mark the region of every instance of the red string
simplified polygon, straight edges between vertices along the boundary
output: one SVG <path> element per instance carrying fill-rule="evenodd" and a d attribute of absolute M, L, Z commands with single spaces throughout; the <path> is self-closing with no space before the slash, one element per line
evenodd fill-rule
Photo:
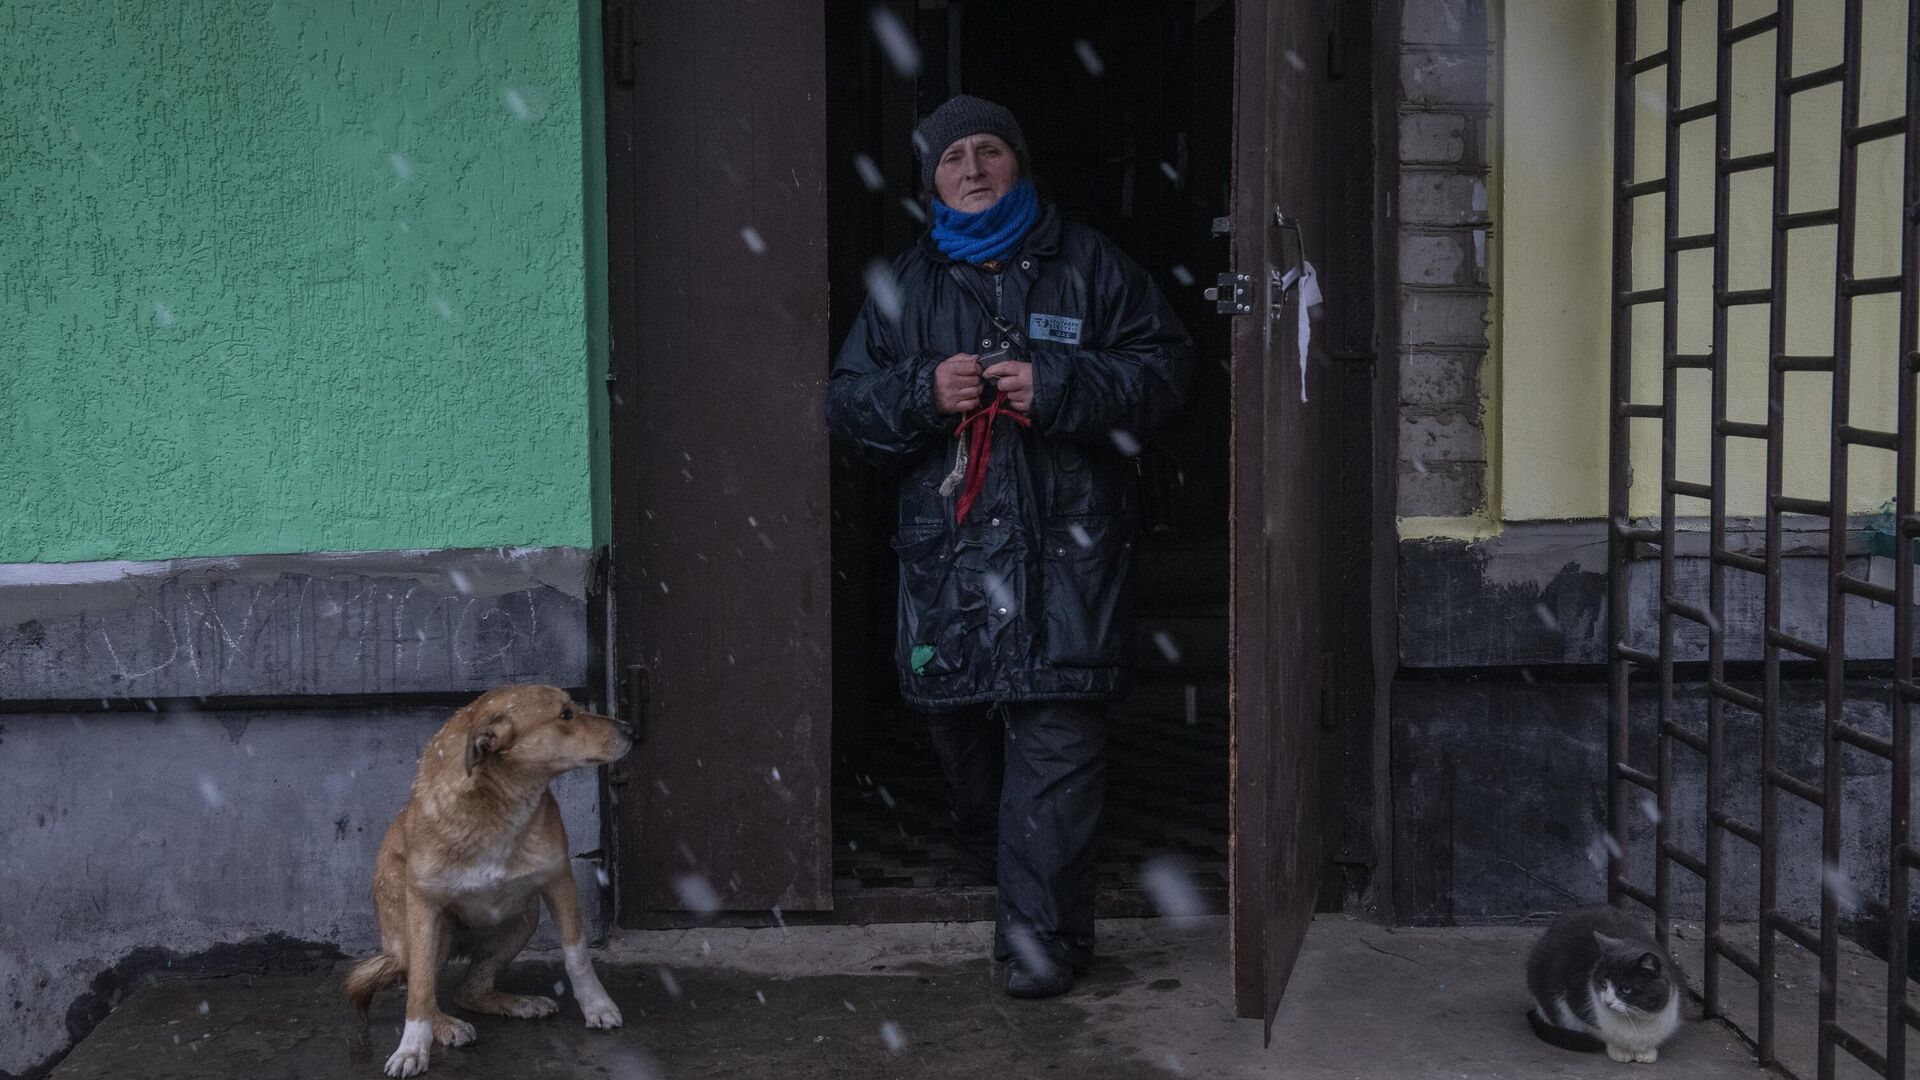
<path fill-rule="evenodd" d="M 994 422 L 999 418 L 1008 418 L 1024 426 L 1032 426 L 1028 416 L 1010 409 L 1003 409 L 1004 395 L 996 395 L 990 405 L 967 416 L 956 428 L 956 436 L 968 437 L 968 461 L 963 486 L 956 505 L 956 523 L 963 523 L 971 507 L 983 488 L 991 445 Z"/>

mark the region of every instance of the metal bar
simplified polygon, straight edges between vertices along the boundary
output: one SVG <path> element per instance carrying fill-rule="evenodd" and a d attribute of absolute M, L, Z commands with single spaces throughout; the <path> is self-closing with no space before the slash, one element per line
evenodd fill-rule
<path fill-rule="evenodd" d="M 1772 151 L 1764 151 L 1731 158 L 1721 165 L 1721 170 L 1729 174 L 1750 171 L 1772 167 L 1776 161 Z"/>
<path fill-rule="evenodd" d="M 1675 126 L 1682 125 L 1711 117 L 1718 113 L 1719 101 L 1710 99 L 1690 106 L 1674 109 L 1671 114 L 1670 125 Z M 1678 64 L 1673 64 L 1673 69 L 1678 70 Z"/>
<path fill-rule="evenodd" d="M 1915 397 L 1919 389 L 1915 366 L 1910 361 L 1897 366 L 1895 516 L 1898 523 L 1893 594 L 1902 601 L 1893 605 L 1894 692 L 1890 701 L 1890 734 L 1891 780 L 1889 845 L 1888 910 L 1903 916 L 1887 919 L 1887 981 L 1886 1076 L 1903 1078 L 1908 1071 L 1907 1028 L 1920 1026 L 1920 1014 L 1908 1000 L 1907 958 L 1910 954 L 1911 883 L 1907 869 L 1915 849 L 1911 818 L 1913 745 L 1910 706 L 1913 700 L 1913 660 L 1915 631 L 1913 615 L 1914 565 L 1907 539 L 1920 531 L 1920 516 L 1915 515 L 1916 441 L 1920 436 Z M 1913 209 L 1920 206 L 1920 51 L 1910 45 L 1920 27 L 1920 0 L 1909 0 L 1907 18 L 1908 39 L 1905 106 L 1900 133 L 1904 137 L 1902 205 L 1908 209 L 1902 223 L 1897 349 L 1910 350 L 1920 336 L 1920 222 Z M 1874 125 L 1855 130 L 1859 137 Z"/>
<path fill-rule="evenodd" d="M 1710 820 L 1729 833 L 1757 847 L 1761 842 L 1761 834 L 1758 827 L 1738 818 L 1723 810 L 1710 811 Z"/>
<path fill-rule="evenodd" d="M 1668 486 L 1672 494 L 1683 495 L 1705 500 L 1711 499 L 1712 485 L 1692 481 L 1674 480 Z"/>
<path fill-rule="evenodd" d="M 1842 828 L 1842 752 L 1837 733 L 1844 716 L 1845 686 L 1847 582 L 1845 509 L 1848 505 L 1850 447 L 1838 436 L 1850 423 L 1852 351 L 1852 309 L 1848 289 L 1855 267 L 1857 147 L 1842 140 L 1839 158 L 1832 334 L 1834 362 L 1830 396 L 1829 488 L 1827 617 L 1822 771 L 1821 881 L 1825 882 L 1825 868 L 1839 866 Z M 1821 900 L 1819 1031 L 1816 1059 L 1818 1080 L 1832 1080 L 1836 1065 L 1839 953 L 1837 898 L 1832 888 L 1823 886 Z M 1861 0 L 1843 0 L 1840 130 L 1847 131 L 1858 124 Z"/>
<path fill-rule="evenodd" d="M 1650 909 L 1655 908 L 1655 899 L 1653 893 L 1629 882 L 1622 881 L 1617 883 L 1617 890 L 1619 895 L 1632 900 Z"/>
<path fill-rule="evenodd" d="M 1846 74 L 1847 65 L 1843 63 L 1793 76 L 1783 80 L 1788 94 L 1797 94 L 1842 82 Z M 1781 21 L 1786 22 L 1786 17 L 1783 13 Z"/>
<path fill-rule="evenodd" d="M 1618 189 L 1623 200 L 1628 200 L 1664 192 L 1666 187 L 1666 177 L 1656 177 L 1643 181 L 1636 182 L 1624 181 L 1619 181 Z"/>
<path fill-rule="evenodd" d="M 1695 872 L 1704 879 L 1705 935 L 1710 943 L 1722 941 L 1724 832 L 1715 819 L 1724 810 L 1726 782 L 1725 702 L 1759 714 L 1765 709 L 1761 698 L 1728 685 L 1725 677 L 1726 567 L 1719 559 L 1709 560 L 1709 662 L 1707 716 L 1706 830 L 1704 856 Z M 1711 307 L 1712 374 L 1710 391 L 1712 430 L 1717 431 L 1727 420 L 1729 346 L 1728 311 L 1734 295 L 1730 290 L 1730 207 L 1732 119 L 1733 0 L 1718 0 L 1716 13 L 1717 41 L 1715 80 L 1715 170 L 1713 178 L 1713 293 L 1720 301 Z M 1716 551 L 1726 547 L 1726 439 L 1709 439 L 1709 483 L 1712 493 L 1709 511 L 1709 548 Z M 1716 948 L 1704 952 L 1703 1005 L 1707 1016 L 1721 1015 L 1721 952 Z M 1772 292 L 1760 290 L 1771 303 Z"/>
<path fill-rule="evenodd" d="M 1803 925 L 1779 912 L 1770 910 L 1763 912 L 1762 925 L 1787 937 L 1792 941 L 1809 952 L 1818 952 L 1819 933 Z"/>
<path fill-rule="evenodd" d="M 1708 749 L 1708 741 L 1706 736 L 1689 730 L 1678 724 L 1669 724 L 1662 730 L 1670 737 L 1704 755 Z"/>
<path fill-rule="evenodd" d="M 1883 1077 L 1897 1074 L 1890 1074 L 1887 1059 L 1835 1021 L 1822 1021 L 1821 1029 L 1823 1054 L 1830 1055 L 1832 1047 L 1837 1046 L 1844 1049 Z"/>
<path fill-rule="evenodd" d="M 1772 358 L 1772 367 L 1779 372 L 1807 372 L 1830 373 L 1832 369 L 1833 359 L 1829 356 L 1775 354 Z"/>
<path fill-rule="evenodd" d="M 1766 571 L 1765 560 L 1760 557 L 1724 550 L 1715 549 L 1711 554 L 1712 558 L 1723 565 L 1757 575 L 1764 575 Z"/>
<path fill-rule="evenodd" d="M 1872 753 L 1891 761 L 1894 755 L 1894 748 L 1892 740 L 1861 729 L 1854 725 L 1843 723 L 1837 726 L 1836 738 L 1859 749 Z"/>
<path fill-rule="evenodd" d="M 1665 361 L 1667 367 L 1677 370 L 1693 369 L 1698 370 L 1711 370 L 1713 366 L 1713 358 L 1711 354 L 1675 354 L 1667 357 Z"/>
<path fill-rule="evenodd" d="M 1834 225 L 1838 223 L 1839 213 L 1837 207 L 1819 210 L 1784 213 L 1779 219 L 1778 227 L 1785 229 L 1800 229 Z"/>
<path fill-rule="evenodd" d="M 1751 977 L 1759 978 L 1759 967 L 1757 962 L 1743 950 L 1722 938 L 1713 938 L 1712 942 L 1713 952 L 1719 956 L 1725 958 Z"/>
<path fill-rule="evenodd" d="M 1747 306 L 1773 303 L 1773 293 L 1767 289 L 1753 289 L 1749 290 L 1733 290 L 1718 292 L 1719 306 Z"/>
<path fill-rule="evenodd" d="M 1653 654 L 1621 644 L 1616 644 L 1615 649 L 1616 656 L 1621 660 L 1628 663 L 1650 668 L 1657 667 L 1659 658 Z"/>
<path fill-rule="evenodd" d="M 1656 287 L 1647 289 L 1624 291 L 1618 293 L 1618 303 L 1625 306 L 1631 306 L 1664 301 L 1668 290 L 1663 287 Z"/>
<path fill-rule="evenodd" d="M 1824 646 L 1809 642 L 1775 628 L 1770 627 L 1766 632 L 1766 644 L 1771 647 L 1787 649 L 1808 659 L 1824 662 L 1828 652 Z"/>
<path fill-rule="evenodd" d="M 1741 690 L 1722 681 L 1718 677 L 1709 676 L 1708 688 L 1713 699 L 1737 705 L 1742 708 L 1757 714 L 1763 711 L 1764 703 L 1760 696 Z"/>
<path fill-rule="evenodd" d="M 1775 29 L 1779 26 L 1779 12 L 1775 11 L 1755 18 L 1745 23 L 1726 28 L 1721 31 L 1721 41 L 1727 45 L 1732 45 Z"/>
<path fill-rule="evenodd" d="M 1793 513 L 1814 516 L 1831 517 L 1831 502 L 1823 499 L 1812 499 L 1780 495 L 1771 501 L 1782 513 Z M 1839 520 L 1844 521 L 1844 515 Z"/>
<path fill-rule="evenodd" d="M 1843 277 L 1840 287 L 1840 295 L 1846 298 L 1899 292 L 1903 281 L 1899 275 L 1891 275 L 1849 280 Z"/>
<path fill-rule="evenodd" d="M 1666 123 L 1664 133 L 1663 173 L 1670 180 L 1664 194 L 1662 280 L 1665 287 L 1661 315 L 1661 357 L 1670 358 L 1678 355 L 1679 295 L 1679 257 L 1674 245 L 1680 218 L 1681 158 L 1681 127 L 1688 120 L 1680 103 L 1683 64 L 1682 5 L 1678 0 L 1669 0 L 1667 8 Z M 1675 630 L 1673 606 L 1663 603 L 1658 616 L 1658 692 L 1655 731 L 1655 852 L 1663 852 L 1673 843 L 1673 741 L 1664 731 L 1675 715 Z M 1662 544 L 1659 553 L 1659 595 L 1665 599 L 1677 595 L 1675 550 L 1678 410 L 1670 407 L 1663 416 L 1659 495 Z M 1670 942 L 1673 893 L 1670 858 L 1654 858 L 1654 927 L 1656 940 L 1664 946 Z M 1662 400 L 1671 404 L 1678 401 L 1678 369 L 1664 364 Z"/>
<path fill-rule="evenodd" d="M 1862 428 L 1848 424 L 1839 431 L 1838 438 L 1852 446 L 1863 446 L 1898 452 L 1899 447 L 1899 433 Z"/>
<path fill-rule="evenodd" d="M 1663 856 L 1702 879 L 1708 878 L 1706 860 L 1687 851 L 1675 844 L 1667 844 L 1662 849 Z"/>
<path fill-rule="evenodd" d="M 1608 657 L 1607 824 L 1612 841 L 1607 868 L 1607 900 L 1616 906 L 1639 891 L 1627 880 L 1623 855 L 1628 838 L 1625 809 L 1629 746 L 1629 685 L 1633 666 L 1658 667 L 1658 658 L 1624 644 L 1631 632 L 1627 579 L 1634 529 L 1628 527 L 1631 450 L 1628 405 L 1616 410 L 1610 420 L 1608 502 L 1611 528 L 1608 545 Z M 1614 187 L 1611 283 L 1617 299 L 1610 317 L 1610 397 L 1621 404 L 1633 401 L 1631 337 L 1633 307 L 1632 272 L 1633 204 L 1638 197 L 1667 191 L 1667 177 L 1636 183 L 1633 133 L 1636 107 L 1634 75 L 1666 62 L 1666 51 L 1637 60 L 1633 55 L 1636 39 L 1637 3 L 1617 4 L 1615 26 L 1616 70 L 1614 90 Z M 1668 411 L 1663 398 L 1655 409 L 1665 431 Z"/>
<path fill-rule="evenodd" d="M 1615 774 L 1619 779 L 1650 792 L 1655 792 L 1657 788 L 1656 778 L 1644 772 L 1629 765 L 1622 763 L 1616 767 Z"/>
<path fill-rule="evenodd" d="M 1905 136 L 1908 126 L 1907 117 L 1903 115 L 1872 123 L 1862 125 L 1849 131 L 1845 137 L 1855 146 L 1880 139 Z"/>
<path fill-rule="evenodd" d="M 1765 913 L 1778 908 L 1779 816 L 1779 737 L 1781 702 L 1782 559 L 1785 396 L 1785 374 L 1790 370 L 1809 370 L 1789 365 L 1795 358 L 1785 354 L 1787 337 L 1788 215 L 1791 168 L 1791 93 L 1788 83 L 1792 74 L 1794 0 L 1777 0 L 1775 44 L 1772 187 L 1770 211 L 1773 227 L 1770 249 L 1769 291 L 1781 300 L 1770 307 L 1768 326 L 1768 437 L 1765 479 L 1765 557 L 1767 564 L 1763 606 L 1763 708 L 1761 716 L 1760 855 L 1759 908 Z M 1774 934 L 1763 917 L 1758 946 L 1756 1050 L 1761 1067 L 1776 1064 L 1777 949 Z"/>
<path fill-rule="evenodd" d="M 1668 51 L 1664 49 L 1644 57 L 1630 61 L 1623 65 L 1623 69 L 1628 76 L 1633 76 L 1649 71 L 1666 64 L 1668 57 Z M 1631 42 L 1624 39 L 1626 48 L 1631 48 Z"/>
<path fill-rule="evenodd" d="M 1715 425 L 1716 433 L 1726 437 L 1735 437 L 1762 440 L 1768 437 L 1766 427 L 1764 423 L 1723 419 Z"/>
<path fill-rule="evenodd" d="M 1823 789 L 1818 785 L 1804 781 L 1778 768 L 1767 772 L 1766 777 L 1768 787 L 1788 792 L 1817 807 L 1824 806 L 1826 800 Z"/>
<path fill-rule="evenodd" d="M 1630 418 L 1657 419 L 1663 415 L 1665 405 L 1654 403 L 1640 403 L 1622 402 L 1617 404 L 1619 417 Z"/>
<path fill-rule="evenodd" d="M 1681 251 L 1711 248 L 1715 243 L 1715 235 L 1710 233 L 1676 236 L 1669 244 L 1670 250 Z"/>
<path fill-rule="evenodd" d="M 1879 603 L 1893 605 L 1895 593 L 1891 587 L 1868 582 L 1840 571 L 1835 571 L 1832 584 L 1838 592 L 1853 595 Z M 1836 516 L 1834 520 L 1838 527 L 1833 531 L 1840 532 L 1844 537 L 1844 516 Z M 1843 550 L 1837 557 L 1838 565 L 1844 566 L 1845 554 Z M 1836 446 L 1844 445 L 1836 440 Z M 1830 554 L 1830 560 L 1836 558 Z"/>

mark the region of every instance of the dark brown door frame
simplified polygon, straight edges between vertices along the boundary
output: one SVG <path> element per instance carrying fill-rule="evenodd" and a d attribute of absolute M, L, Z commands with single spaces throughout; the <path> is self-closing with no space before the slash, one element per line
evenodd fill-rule
<path fill-rule="evenodd" d="M 1374 296 L 1392 296 L 1391 248 L 1379 246 L 1392 227 L 1378 216 L 1382 191 L 1392 188 L 1391 94 L 1380 93 L 1379 80 L 1391 78 L 1392 34 L 1383 32 L 1371 43 L 1367 34 L 1375 15 L 1368 5 L 1330 4 L 1325 9 L 1343 40 L 1327 39 L 1328 63 L 1347 62 L 1345 104 L 1335 103 L 1344 120 L 1331 126 L 1344 133 L 1344 143 L 1328 148 L 1345 161 L 1343 173 L 1349 184 L 1370 174 L 1376 188 L 1373 199 L 1343 203 L 1325 208 L 1324 243 L 1331 243 L 1336 232 L 1368 249 L 1342 268 L 1330 252 L 1322 269 L 1331 281 L 1344 279 L 1327 310 L 1325 326 L 1335 336 L 1333 367 L 1323 370 L 1329 390 L 1346 395 L 1350 407 L 1371 409 L 1370 437 L 1338 447 L 1345 489 L 1361 488 L 1361 495 L 1328 507 L 1329 528 L 1367 539 L 1355 565 L 1352 551 L 1339 580 L 1351 588 L 1355 569 L 1372 587 L 1361 616 L 1348 611 L 1338 642 L 1344 658 L 1328 672 L 1335 681 L 1333 697 L 1342 725 L 1359 725 L 1323 742 L 1325 776 L 1346 781 L 1327 785 L 1329 798 L 1313 817 L 1326 820 L 1325 866 L 1329 887 L 1320 899 L 1323 909 L 1341 903 L 1339 869 L 1348 869 L 1346 899 L 1353 899 L 1356 866 L 1360 888 L 1384 888 L 1387 798 L 1385 733 L 1376 719 L 1386 714 L 1385 692 L 1392 674 L 1393 582 L 1396 548 L 1393 517 L 1394 408 L 1393 350 L 1373 347 L 1393 313 L 1391 304 L 1373 304 Z M 651 452 L 642 426 L 646 405 L 656 399 L 648 388 L 648 361 L 678 354 L 683 364 L 697 362 L 698 342 L 688 342 L 691 319 L 681 318 L 664 337 L 643 311 L 642 297 L 668 295 L 679 305 L 697 305 L 699 295 L 718 295 L 732 288 L 734 307 L 754 302 L 735 282 L 695 279 L 696 271 L 720 279 L 714 265 L 663 275 L 658 265 L 643 266 L 644 242 L 658 247 L 657 218 L 664 206 L 658 196 L 649 198 L 643 164 L 663 149 L 652 137 L 641 143 L 636 119 L 644 107 L 627 77 L 643 78 L 649 22 L 669 17 L 623 0 L 607 0 L 603 33 L 606 65 L 610 360 L 609 393 L 617 399 L 612 408 L 613 550 L 607 573 L 608 682 L 623 712 L 643 715 L 648 684 L 620 676 L 649 654 L 635 614 L 658 600 L 630 554 L 644 549 L 647 539 L 641 494 L 631 482 L 633 469 Z M 645 905 L 665 902 L 661 881 L 633 881 L 650 871 L 645 850 L 635 851 L 628 831 L 614 826 L 621 811 L 611 804 L 645 805 L 650 796 L 625 781 L 634 776 L 643 787 L 653 784 L 644 755 L 636 755 L 630 768 L 616 773 L 607 811 L 606 852 L 621 887 L 634 883 L 617 901 L 624 924 L 662 921 L 658 912 L 643 916 Z M 800 77 L 804 66 L 817 79 L 825 69 L 824 17 L 810 18 L 796 36 L 783 42 L 782 66 Z M 815 203 L 824 213 L 824 135 L 816 125 L 812 154 L 800 153 L 794 177 L 820 195 Z M 825 807 L 830 781 L 824 755 L 812 788 L 821 803 L 820 844 L 831 846 Z M 1242 681 L 1236 707 L 1271 712 L 1263 687 Z M 709 240 L 738 249 L 732 263 L 752 268 L 768 265 L 747 251 L 738 235 L 710 236 Z M 707 26 L 742 23 L 748 14 L 725 8 L 699 16 Z M 1323 0 L 1240 0 L 1253 8 L 1319 6 Z M 1378 25 L 1388 30 L 1397 25 L 1397 3 L 1381 0 Z M 1265 927 L 1234 940 L 1236 950 L 1265 946 Z M 818 909 L 831 908 L 830 871 L 811 900 Z M 816 312 L 802 320 L 812 327 L 825 327 L 824 290 Z M 1372 109 L 1371 121 L 1387 133 L 1376 155 L 1366 113 Z M 1234 579 L 1235 590 L 1258 587 L 1265 596 L 1265 584 L 1241 577 Z M 829 719 L 824 709 L 815 722 L 817 737 L 826 739 Z M 729 922 L 755 922 L 752 912 L 726 916 Z M 1268 999 L 1264 992 L 1248 992 L 1243 1003 Z M 752 106 L 744 97 L 735 106 L 744 115 Z M 1370 379 L 1365 372 L 1369 359 L 1378 366 Z M 822 660 L 817 669 L 822 679 L 831 665 Z M 1236 809 L 1235 830 L 1248 823 Z M 1318 42 L 1310 52 L 1316 62 L 1322 58 Z M 780 315 L 783 325 L 795 309 L 788 308 Z M 1250 254 L 1235 250 L 1240 266 Z M 711 116 L 724 111 L 708 103 Z M 1244 58 L 1247 41 L 1236 46 Z M 825 604 L 824 587 L 815 600 Z M 826 280 L 822 255 L 820 283 Z M 1237 982 L 1236 992 L 1252 990 Z M 789 134 L 796 144 L 806 136 Z"/>

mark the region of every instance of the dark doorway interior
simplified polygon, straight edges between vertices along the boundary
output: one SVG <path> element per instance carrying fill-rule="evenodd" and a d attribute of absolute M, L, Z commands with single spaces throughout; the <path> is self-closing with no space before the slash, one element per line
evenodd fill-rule
<path fill-rule="evenodd" d="M 1068 212 L 1107 234 L 1152 273 L 1196 340 L 1196 366 L 1188 408 L 1176 426 L 1149 439 L 1139 460 L 1146 528 L 1137 577 L 1136 693 L 1117 709 L 1100 871 L 1100 911 L 1105 917 L 1152 913 L 1138 882 L 1143 864 L 1161 856 L 1181 861 L 1211 911 L 1225 910 L 1229 824 L 1229 736 L 1227 704 L 1229 325 L 1199 293 L 1228 263 L 1228 243 L 1213 227 L 1228 211 L 1231 159 L 1233 4 L 1188 0 L 1133 5 L 1124 19 L 1094 0 L 1033 4 L 980 0 L 833 1 L 827 5 L 831 339 L 837 349 L 861 304 L 867 263 L 903 249 L 922 230 L 911 203 L 918 183 L 908 137 L 917 120 L 954 92 L 974 93 L 1007 104 L 1021 120 L 1040 182 Z M 979 916 L 991 910 L 991 891 L 933 889 L 946 860 L 944 791 L 926 734 L 899 703 L 892 660 L 895 563 L 888 541 L 894 520 L 890 480 L 837 453 L 833 465 L 833 814 L 835 907 L 842 917 L 866 920 Z M 875 20 L 893 20 L 919 45 L 918 69 L 903 73 L 877 39 Z M 865 154 L 886 182 L 872 191 L 855 159 Z"/>

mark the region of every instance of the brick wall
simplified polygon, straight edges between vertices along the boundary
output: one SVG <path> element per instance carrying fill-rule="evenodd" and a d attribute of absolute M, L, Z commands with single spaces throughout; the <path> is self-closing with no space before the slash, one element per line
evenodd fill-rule
<path fill-rule="evenodd" d="M 1490 43 L 1485 0 L 1404 0 L 1400 41 L 1398 114 L 1400 179 L 1396 196 L 1400 322 L 1400 412 L 1398 513 L 1402 516 L 1463 515 L 1481 510 L 1487 502 L 1487 451 L 1481 395 L 1490 294 L 1487 130 L 1491 111 L 1489 96 Z"/>

